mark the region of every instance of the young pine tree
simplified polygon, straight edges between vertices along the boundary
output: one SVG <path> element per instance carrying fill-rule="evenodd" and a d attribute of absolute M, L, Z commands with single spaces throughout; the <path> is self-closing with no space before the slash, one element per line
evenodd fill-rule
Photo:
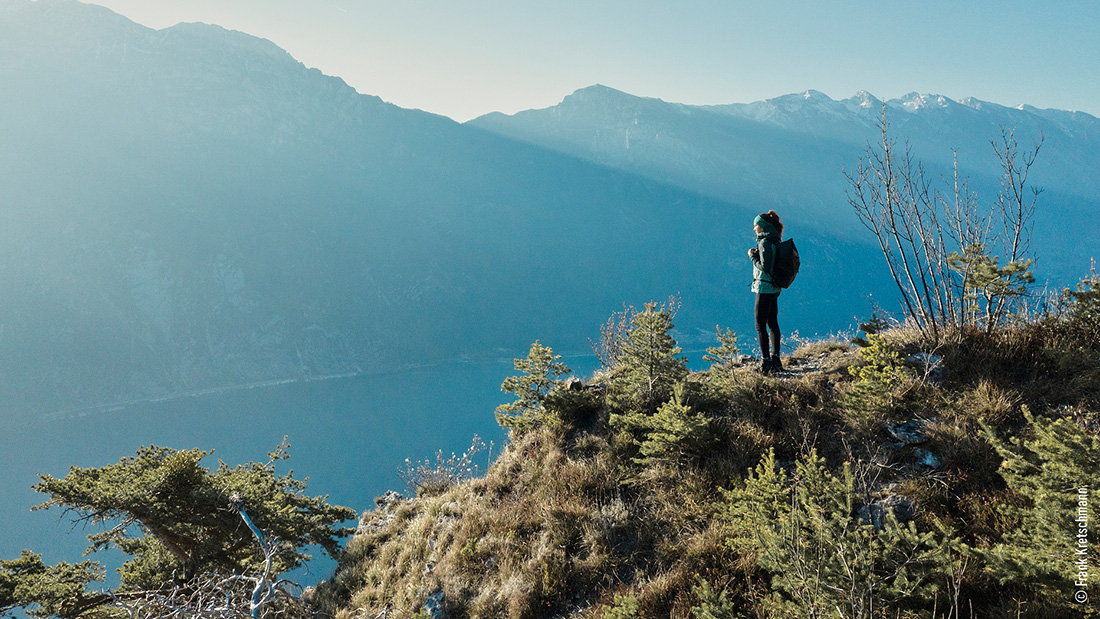
<path fill-rule="evenodd" d="M 656 302 L 647 303 L 643 312 L 635 313 L 632 318 L 630 328 L 621 343 L 618 361 L 618 375 L 612 386 L 610 397 L 615 407 L 637 411 L 654 411 L 659 404 L 668 400 L 675 385 L 684 380 L 688 374 L 685 358 L 677 357 L 681 350 L 669 333 L 673 327 L 674 304 L 670 301 L 667 305 L 658 306 Z"/>
<path fill-rule="evenodd" d="M 737 337 L 735 332 L 728 328 L 724 331 L 716 325 L 718 346 L 707 348 L 703 359 L 712 363 L 711 372 L 720 372 L 728 376 L 732 376 L 740 356 L 737 344 Z"/>
<path fill-rule="evenodd" d="M 864 363 L 860 365 L 855 365 L 848 368 L 849 374 L 856 378 L 849 393 L 845 395 L 844 401 L 845 407 L 856 413 L 857 425 L 861 426 L 873 422 L 880 414 L 894 404 L 894 393 L 905 377 L 905 371 L 898 348 L 881 334 L 869 332 L 867 336 L 869 344 L 858 351 Z"/>
<path fill-rule="evenodd" d="M 853 473 L 847 462 L 840 477 L 831 474 L 815 452 L 796 463 L 793 478 L 777 465 L 772 449 L 746 479 L 743 488 L 726 491 L 722 516 L 727 525 L 729 547 L 743 553 L 752 553 L 759 567 L 772 575 L 771 594 L 765 604 L 766 616 L 814 619 L 841 616 L 859 619 L 891 617 L 905 609 L 926 605 L 935 595 L 936 585 L 946 577 L 954 556 L 961 552 L 944 532 L 919 532 L 913 523 L 902 524 L 889 511 L 881 529 L 860 519 Z"/>
<path fill-rule="evenodd" d="M 552 389 L 563 382 L 557 377 L 571 372 L 569 368 L 560 361 L 560 355 L 554 355 L 551 348 L 543 346 L 537 340 L 532 344 L 526 359 L 514 359 L 514 368 L 525 374 L 506 378 L 502 384 L 501 390 L 516 395 L 516 401 L 498 406 L 496 413 L 497 420 L 500 425 L 513 431 L 522 433 L 546 423 L 548 413 L 545 407 L 546 400 Z"/>
<path fill-rule="evenodd" d="M 612 414 L 610 424 L 637 445 L 640 457 L 634 459 L 638 464 L 647 465 L 659 462 L 682 462 L 700 457 L 716 441 L 707 417 L 684 403 L 684 384 L 675 386 L 672 399 L 662 404 L 654 415 L 650 415 L 642 411 L 629 412 L 624 414 Z"/>
<path fill-rule="evenodd" d="M 972 324 L 984 323 L 987 333 L 991 333 L 1004 318 L 1006 310 L 1017 300 L 1025 295 L 1029 284 L 1035 282 L 1031 270 L 1034 260 L 1026 259 L 1010 261 L 1003 266 L 998 264 L 999 256 L 989 256 L 983 244 L 975 243 L 964 248 L 962 253 L 953 252 L 947 257 L 950 268 L 961 276 L 962 304 L 965 319 Z M 979 319 L 979 304 L 985 314 Z"/>
<path fill-rule="evenodd" d="M 1066 290 L 1064 296 L 1068 298 L 1069 304 L 1069 323 L 1076 331 L 1076 340 L 1094 348 L 1100 346 L 1100 274 L 1093 268 L 1088 276 L 1078 283 L 1076 290 Z"/>
<path fill-rule="evenodd" d="M 1087 433 L 1070 418 L 1053 419 L 1036 417 L 1025 406 L 1024 413 L 1031 431 L 1028 436 L 1003 440 L 987 426 L 983 426 L 987 437 L 1004 460 L 999 471 L 1009 487 L 1029 499 L 1030 505 L 1022 508 L 1006 506 L 1007 513 L 1019 519 L 1019 526 L 1004 536 L 1001 542 L 982 553 L 988 565 L 1002 582 L 1012 581 L 1044 591 L 1052 601 L 1070 606 L 1068 610 L 1080 607 L 1073 600 L 1079 573 L 1086 572 L 1093 576 L 1100 571 L 1100 544 L 1095 525 L 1095 482 L 1100 476 L 1100 437 Z"/>

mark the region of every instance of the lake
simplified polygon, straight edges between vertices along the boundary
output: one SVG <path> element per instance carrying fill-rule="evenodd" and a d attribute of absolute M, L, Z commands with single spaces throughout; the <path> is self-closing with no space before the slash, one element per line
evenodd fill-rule
<path fill-rule="evenodd" d="M 362 511 L 374 508 L 373 499 L 390 489 L 408 493 L 398 474 L 406 459 L 435 461 L 436 450 L 442 449 L 445 457 L 468 450 L 475 433 L 498 454 L 506 434 L 494 420 L 495 406 L 512 401 L 512 395 L 500 391 L 502 379 L 516 373 L 509 358 L 491 361 L 459 362 L 393 373 L 251 387 L 127 406 L 109 411 L 63 419 L 42 419 L 22 423 L 10 422 L 0 437 L 0 462 L 4 471 L 0 494 L 0 559 L 16 558 L 23 547 L 43 554 L 46 563 L 80 560 L 89 531 L 61 519 L 60 510 L 29 512 L 30 507 L 47 498 L 29 489 L 43 472 L 62 478 L 70 466 L 101 466 L 135 454 L 139 446 L 152 444 L 180 449 L 198 448 L 215 450 L 203 463 L 212 469 L 220 458 L 229 465 L 262 460 L 288 435 L 291 457 L 277 468 L 281 475 L 292 468 L 296 479 L 309 478 L 306 491 L 311 496 L 328 494 L 330 502 Z M 308 568 L 291 575 L 302 584 L 312 584 L 330 575 L 334 563 L 316 558 Z M 113 569 L 122 555 L 99 553 L 94 556 Z M 483 472 L 490 454 L 486 449 L 474 458 Z M 595 367 L 595 359 L 578 358 L 576 363 Z"/>

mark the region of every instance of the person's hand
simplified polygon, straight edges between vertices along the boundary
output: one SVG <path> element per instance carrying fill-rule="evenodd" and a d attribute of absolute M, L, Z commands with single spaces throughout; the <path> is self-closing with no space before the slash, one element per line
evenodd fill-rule
<path fill-rule="evenodd" d="M 751 257 L 758 252 L 757 248 L 753 247 L 748 250 L 748 256 Z"/>

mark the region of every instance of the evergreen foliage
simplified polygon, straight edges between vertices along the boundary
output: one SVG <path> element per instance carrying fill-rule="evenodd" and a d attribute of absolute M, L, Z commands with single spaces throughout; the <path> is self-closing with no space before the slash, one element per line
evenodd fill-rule
<path fill-rule="evenodd" d="M 101 601 L 102 596 L 85 592 L 87 585 L 92 582 L 102 582 L 105 575 L 104 569 L 96 562 L 88 560 L 75 564 L 64 562 L 48 566 L 42 561 L 41 555 L 23 549 L 20 558 L 8 561 L 0 560 L 0 615 L 16 608 L 26 608 L 28 614 L 35 617 L 68 616 L 76 609 Z"/>
<path fill-rule="evenodd" d="M 989 256 L 983 243 L 973 243 L 964 247 L 962 253 L 952 252 L 947 258 L 951 269 L 960 275 L 963 293 L 960 302 L 961 310 L 967 323 L 972 324 L 984 323 L 987 332 L 991 332 L 998 325 L 1004 308 L 1014 300 L 1025 297 L 1028 285 L 1035 282 L 1031 270 L 1033 259 L 1010 260 L 1004 265 L 999 265 L 999 256 Z"/>
<path fill-rule="evenodd" d="M 34 489 L 51 497 L 33 509 L 59 508 L 77 514 L 77 520 L 104 529 L 89 535 L 88 553 L 112 547 L 131 557 L 119 568 L 121 592 L 147 591 L 191 581 L 203 573 L 243 573 L 263 566 L 267 558 L 232 505 L 244 504 L 253 522 L 265 532 L 272 545 L 272 575 L 294 569 L 310 558 L 301 547 L 315 544 L 335 559 L 339 550 L 339 540 L 352 530 L 335 526 L 357 515 L 352 509 L 327 504 L 327 498 L 304 495 L 305 483 L 288 474 L 276 475 L 275 463 L 288 458 L 286 440 L 263 462 L 231 467 L 221 462 L 213 472 L 200 465 L 209 452 L 197 449 L 179 450 L 154 446 L 142 447 L 136 455 L 99 468 L 72 467 L 63 479 L 44 474 Z M 14 593 L 0 601 L 0 607 L 37 605 L 37 612 L 77 617 L 107 602 L 110 598 L 83 591 L 88 582 L 102 579 L 102 568 L 96 562 L 43 566 L 38 556 L 26 551 L 20 559 L 4 563 L 0 594 Z"/>
<path fill-rule="evenodd" d="M 1054 600 L 1071 605 L 1078 573 L 1100 573 L 1100 545 L 1094 522 L 1095 481 L 1100 478 L 1100 437 L 1087 433 L 1070 418 L 1050 419 L 1036 416 L 1025 406 L 1024 413 L 1031 432 L 1027 435 L 1002 439 L 988 426 L 983 426 L 987 437 L 1003 459 L 1000 473 L 1011 489 L 1028 499 L 1026 506 L 1005 505 L 1004 510 L 1020 524 L 997 544 L 983 553 L 989 567 L 1002 583 L 1011 581 L 1045 591 Z"/>
<path fill-rule="evenodd" d="M 1088 276 L 1078 283 L 1075 290 L 1066 290 L 1064 295 L 1070 298 L 1069 320 L 1071 325 L 1079 331 L 1082 340 L 1100 344 L 1100 275 L 1093 268 Z"/>
<path fill-rule="evenodd" d="M 728 545 L 737 551 L 754 554 L 757 565 L 772 575 L 772 591 L 767 600 L 770 616 L 800 618 L 849 617 L 853 619 L 894 616 L 894 612 L 905 607 L 919 606 L 933 597 L 939 581 L 949 572 L 952 559 L 949 537 L 940 531 L 919 532 L 914 523 L 901 524 L 891 510 L 887 514 L 881 529 L 859 519 L 857 494 L 850 464 L 846 462 L 839 477 L 829 472 L 823 460 L 813 452 L 795 464 L 793 478 L 778 465 L 772 449 L 745 481 L 743 487 L 726 492 L 722 516 L 728 525 Z"/>
<path fill-rule="evenodd" d="M 615 406 L 626 409 L 651 411 L 670 397 L 674 386 L 685 379 L 688 373 L 685 358 L 676 356 L 682 351 L 670 333 L 674 326 L 672 321 L 676 310 L 675 300 L 665 304 L 647 303 L 642 312 L 635 313 L 631 319 L 631 326 L 621 342 L 618 360 L 618 376 L 610 396 Z"/>
<path fill-rule="evenodd" d="M 638 617 L 640 605 L 637 597 L 633 594 L 620 595 L 616 594 L 614 597 L 614 604 L 605 609 L 603 615 L 603 619 L 632 619 Z"/>
<path fill-rule="evenodd" d="M 737 344 L 737 337 L 735 332 L 728 328 L 723 332 L 720 326 L 716 326 L 718 345 L 707 348 L 703 360 L 711 362 L 711 370 L 723 372 L 729 375 L 733 375 L 740 356 Z"/>
<path fill-rule="evenodd" d="M 543 346 L 537 340 L 532 344 L 526 359 L 514 359 L 514 369 L 525 373 L 520 376 L 512 376 L 505 379 L 500 390 L 516 395 L 516 401 L 498 406 L 496 416 L 498 423 L 503 427 L 520 434 L 545 424 L 549 414 L 545 406 L 546 401 L 553 388 L 562 382 L 558 377 L 570 372 L 569 368 L 560 361 L 561 355 L 554 355 L 551 348 Z"/>
<path fill-rule="evenodd" d="M 863 363 L 848 367 L 849 374 L 855 378 L 851 391 L 844 400 L 846 406 L 852 410 L 875 413 L 882 412 L 894 403 L 894 391 L 904 378 L 904 369 L 899 351 L 884 334 L 867 332 L 868 345 L 858 349 L 858 353 Z"/>
<path fill-rule="evenodd" d="M 653 415 L 638 411 L 612 415 L 611 424 L 637 445 L 640 456 L 635 461 L 646 466 L 658 462 L 678 462 L 700 457 L 715 439 L 706 415 L 695 411 L 684 403 L 684 384 L 675 386 L 672 399 L 661 405 Z"/>
<path fill-rule="evenodd" d="M 676 356 L 682 351 L 670 334 L 676 303 L 671 299 L 668 304 L 659 306 L 654 302 L 647 303 L 643 312 L 633 314 L 630 328 L 621 341 L 617 375 L 609 390 L 609 400 L 616 410 L 610 414 L 609 423 L 625 443 L 636 446 L 641 456 L 635 461 L 645 464 L 661 461 L 672 461 L 699 455 L 713 438 L 706 416 L 691 409 L 684 401 L 684 380 L 688 374 L 685 358 Z"/>
<path fill-rule="evenodd" d="M 715 593 L 711 585 L 701 577 L 696 575 L 696 584 L 693 588 L 693 593 L 699 598 L 699 605 L 692 607 L 692 614 L 695 619 L 738 619 L 742 616 L 737 613 L 734 603 L 729 598 L 728 593 L 725 589 L 719 593 Z"/>

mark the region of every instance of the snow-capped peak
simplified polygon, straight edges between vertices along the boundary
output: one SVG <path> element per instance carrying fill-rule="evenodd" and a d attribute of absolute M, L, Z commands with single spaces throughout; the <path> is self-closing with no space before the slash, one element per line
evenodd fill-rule
<path fill-rule="evenodd" d="M 841 102 L 849 112 L 859 112 L 869 110 L 873 110 L 881 108 L 882 102 L 867 91 L 865 90 L 859 90 L 856 94 L 849 98 L 841 101 Z"/>
<path fill-rule="evenodd" d="M 912 92 L 896 100 L 889 102 L 896 104 L 906 111 L 914 113 L 927 108 L 947 108 L 958 103 L 942 95 L 923 94 L 915 92 Z"/>
<path fill-rule="evenodd" d="M 967 107 L 977 110 L 983 109 L 985 102 L 980 100 L 973 97 L 967 97 L 958 101 L 958 103 Z"/>

